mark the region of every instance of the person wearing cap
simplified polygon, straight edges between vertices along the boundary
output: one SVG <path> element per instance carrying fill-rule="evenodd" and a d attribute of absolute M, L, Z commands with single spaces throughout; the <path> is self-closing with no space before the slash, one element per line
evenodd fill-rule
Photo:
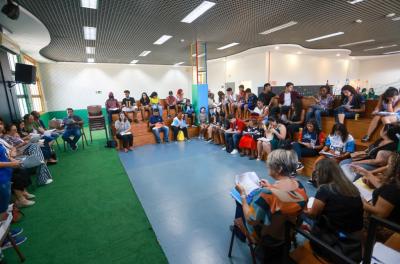
<path fill-rule="evenodd" d="M 113 92 L 109 92 L 108 97 L 108 98 L 105 103 L 105 107 L 108 114 L 108 118 L 110 125 L 112 122 L 112 114 L 117 113 L 119 113 L 121 107 L 119 102 L 114 97 L 114 96 Z"/>
<path fill-rule="evenodd" d="M 130 92 L 129 90 L 125 90 L 124 92 L 125 96 L 122 101 L 122 111 L 125 112 L 133 112 L 133 116 L 134 122 L 138 123 L 137 115 L 138 109 L 137 105 L 136 107 L 136 102 L 134 98 L 130 96 Z"/>
<path fill-rule="evenodd" d="M 168 118 L 171 118 L 170 111 L 170 109 L 174 109 L 175 110 L 175 114 L 179 113 L 178 112 L 177 100 L 175 96 L 174 96 L 172 91 L 169 91 L 169 95 L 166 99 L 167 108 L 167 112 Z"/>

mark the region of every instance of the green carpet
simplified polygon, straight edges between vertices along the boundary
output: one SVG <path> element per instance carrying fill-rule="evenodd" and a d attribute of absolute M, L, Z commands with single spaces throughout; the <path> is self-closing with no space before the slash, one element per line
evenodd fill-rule
<path fill-rule="evenodd" d="M 32 207 L 24 209 L 25 217 L 18 225 L 24 228 L 24 234 L 29 239 L 20 246 L 28 264 L 91 263 L 99 264 L 104 263 L 168 263 L 141 205 L 119 160 L 116 150 L 104 148 L 105 140 L 98 137 L 95 141 L 83 150 L 81 144 L 77 152 L 59 153 L 59 164 L 50 167 L 54 178 L 54 183 L 44 187 L 39 187 L 31 191 L 37 196 L 37 203 Z M 4 252 L 8 263 L 19 263 L 17 256 L 13 249 L 9 249 Z"/>

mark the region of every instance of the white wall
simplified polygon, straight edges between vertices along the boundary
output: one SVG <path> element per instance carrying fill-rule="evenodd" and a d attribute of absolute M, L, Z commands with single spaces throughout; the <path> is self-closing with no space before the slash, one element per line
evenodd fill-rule
<path fill-rule="evenodd" d="M 114 92 L 115 97 L 120 100 L 124 97 L 123 92 L 126 88 L 131 91 L 131 95 L 136 99 L 139 99 L 142 92 L 146 92 L 149 94 L 154 91 L 158 92 L 160 98 L 165 98 L 168 94 L 169 89 L 175 91 L 181 87 L 187 97 L 191 98 L 191 84 L 192 84 L 190 67 L 179 67 L 156 65 L 133 65 L 111 64 L 64 63 L 42 63 L 39 67 L 44 91 L 47 104 L 47 111 L 63 110 L 68 107 L 72 107 L 78 109 L 85 109 L 88 105 L 99 104 L 103 105 L 110 91 Z M 96 94 L 96 91 L 101 91 L 101 94 Z"/>
<path fill-rule="evenodd" d="M 394 56 L 384 57 L 371 59 L 361 60 L 360 63 L 360 77 L 360 82 L 364 84 L 366 88 L 373 87 L 377 93 L 380 93 L 390 86 L 393 86 L 400 89 L 400 55 L 396 55 Z"/>

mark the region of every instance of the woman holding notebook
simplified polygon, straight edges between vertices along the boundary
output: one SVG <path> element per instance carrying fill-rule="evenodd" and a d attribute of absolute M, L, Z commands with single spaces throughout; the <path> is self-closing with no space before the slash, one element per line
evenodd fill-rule
<path fill-rule="evenodd" d="M 125 112 L 121 112 L 119 115 L 119 119 L 115 122 L 116 136 L 118 139 L 122 140 L 124 152 L 128 152 L 128 150 L 133 150 L 133 136 L 132 134 L 130 121 L 127 116 Z"/>

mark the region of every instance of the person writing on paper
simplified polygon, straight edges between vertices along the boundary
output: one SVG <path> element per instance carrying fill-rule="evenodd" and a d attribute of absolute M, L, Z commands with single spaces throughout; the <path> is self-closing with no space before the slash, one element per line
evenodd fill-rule
<path fill-rule="evenodd" d="M 138 107 L 136 106 L 136 102 L 134 98 L 130 96 L 130 92 L 129 90 L 125 90 L 124 93 L 125 96 L 122 101 L 122 111 L 127 112 L 133 112 L 133 118 L 135 123 L 138 123 L 137 115 L 138 111 Z"/>
<path fill-rule="evenodd" d="M 125 153 L 129 150 L 133 150 L 134 149 L 133 144 L 133 136 L 132 134 L 130 121 L 127 116 L 125 112 L 121 112 L 119 115 L 119 119 L 116 121 L 114 125 L 116 130 L 116 137 L 123 142 L 123 149 Z"/>
<path fill-rule="evenodd" d="M 169 128 L 166 126 L 164 124 L 162 117 L 161 117 L 159 112 L 158 109 L 154 109 L 153 111 L 153 115 L 150 118 L 149 122 L 149 126 L 154 135 L 156 139 L 156 141 L 159 145 L 161 142 L 160 135 L 160 131 L 164 133 L 164 143 L 168 143 L 169 141 Z"/>
<path fill-rule="evenodd" d="M 243 130 L 247 127 L 243 120 L 234 117 L 234 115 L 230 115 L 229 114 L 228 119 L 230 123 L 229 129 L 225 130 L 225 137 L 226 151 L 233 155 L 238 153 L 238 150 L 237 150 L 240 139 L 242 135 Z"/>
<path fill-rule="evenodd" d="M 374 175 L 374 172 L 369 171 L 359 166 L 355 165 L 352 166 L 355 172 L 361 174 L 363 177 L 363 182 L 375 188 L 372 194 L 372 201 L 363 200 L 364 209 L 367 213 L 386 219 L 400 225 L 400 154 L 394 152 L 389 159 L 389 162 L 386 170 L 382 174 Z M 392 232 L 388 232 L 388 230 L 379 230 L 377 236 L 378 240 L 383 241 L 390 237 Z"/>
<path fill-rule="evenodd" d="M 260 183 L 260 188 L 252 192 L 250 196 L 245 192 L 245 188 L 239 184 L 236 185 L 236 190 L 240 193 L 241 203 L 236 202 L 236 209 L 235 218 L 244 222 L 253 241 L 262 246 L 267 246 L 271 242 L 275 244 L 279 241 L 284 241 L 284 230 L 286 221 L 296 222 L 299 215 L 302 211 L 307 202 L 307 194 L 302 184 L 290 175 L 296 170 L 297 164 L 297 156 L 293 150 L 278 149 L 271 152 L 267 160 L 267 164 L 269 175 L 275 180 L 272 184 L 263 179 Z M 243 240 L 243 234 L 235 228 L 234 231 L 239 238 Z M 266 251 L 261 248 L 262 254 Z"/>
<path fill-rule="evenodd" d="M 329 86 L 321 86 L 319 90 L 319 94 L 313 98 L 315 102 L 315 104 L 311 105 L 308 110 L 306 116 L 306 121 L 307 121 L 313 118 L 316 120 L 319 130 L 322 131 L 322 127 L 321 116 L 329 116 L 332 110 L 334 100 L 333 96 L 329 93 Z"/>
<path fill-rule="evenodd" d="M 342 247 L 341 253 L 359 263 L 362 256 L 362 249 L 361 244 L 363 224 L 363 205 L 358 188 L 349 181 L 335 161 L 331 159 L 325 159 L 318 162 L 313 173 L 318 188 L 315 197 L 314 202 L 308 206 L 304 211 L 305 215 L 316 220 L 311 228 L 311 233 L 329 245 L 336 245 L 342 243 L 348 245 L 352 245 L 352 247 Z M 316 244 L 311 242 L 312 249 L 319 255 L 334 263 L 341 263 L 337 260 L 333 256 Z"/>
<path fill-rule="evenodd" d="M 342 98 L 342 102 L 341 100 L 342 105 L 334 109 L 334 114 L 336 123 L 340 123 L 343 124 L 345 119 L 355 119 L 356 114 L 365 112 L 365 100 L 363 96 L 357 93 L 357 92 L 353 87 L 349 85 L 345 85 L 341 90 Z"/>
<path fill-rule="evenodd" d="M 264 137 L 260 138 L 258 138 L 257 147 L 257 161 L 261 160 L 264 155 L 268 155 L 272 152 L 271 151 L 276 149 L 279 147 L 279 143 L 280 141 L 285 139 L 286 137 L 286 132 L 287 132 L 286 128 L 282 123 L 281 125 L 280 120 L 272 116 L 269 117 L 269 122 L 268 127 L 264 126 L 265 133 Z"/>
<path fill-rule="evenodd" d="M 65 128 L 62 136 L 63 140 L 67 142 L 70 146 L 72 150 L 77 150 L 77 144 L 76 144 L 79 140 L 81 136 L 81 126 L 83 125 L 83 121 L 81 117 L 74 115 L 74 110 L 71 108 L 67 108 L 67 117 L 64 118 L 62 122 L 62 126 Z"/>
<path fill-rule="evenodd" d="M 183 116 L 182 112 L 179 112 L 178 114 L 173 120 L 171 127 L 173 131 L 173 137 L 174 141 L 177 141 L 177 139 L 179 131 L 182 131 L 184 135 L 184 140 L 186 141 L 189 139 L 187 127 L 188 126 Z"/>
<path fill-rule="evenodd" d="M 379 122 L 383 121 L 384 116 L 380 115 L 379 112 L 393 113 L 397 106 L 400 106 L 399 93 L 398 89 L 393 87 L 389 87 L 379 98 L 377 105 L 372 113 L 373 117 L 368 128 L 367 134 L 362 138 L 362 142 L 368 142 L 370 138 L 370 137 L 374 132 L 378 126 Z"/>

